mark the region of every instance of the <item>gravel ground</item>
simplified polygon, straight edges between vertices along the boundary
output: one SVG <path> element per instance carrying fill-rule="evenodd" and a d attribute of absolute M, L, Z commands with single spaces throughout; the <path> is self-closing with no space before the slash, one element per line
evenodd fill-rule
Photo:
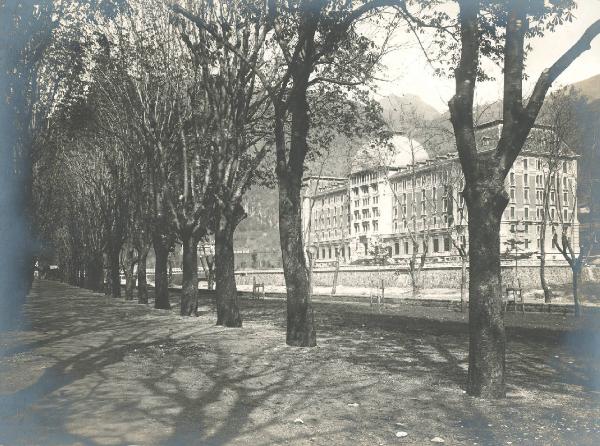
<path fill-rule="evenodd" d="M 507 399 L 487 402 L 464 394 L 467 365 L 468 328 L 465 314 L 447 309 L 395 304 L 376 312 L 364 303 L 315 302 L 319 346 L 308 350 L 285 346 L 285 304 L 282 299 L 242 300 L 243 329 L 216 328 L 212 300 L 203 297 L 199 318 L 178 317 L 177 295 L 173 311 L 155 309 L 53 282 L 37 281 L 25 307 L 29 323 L 23 330 L 0 334 L 0 445 L 265 445 L 278 444 L 311 445 L 363 444 L 367 445 L 428 444 L 437 436 L 447 444 L 512 445 L 600 445 L 600 333 L 598 316 L 588 316 L 580 321 L 558 314 L 507 313 Z"/>

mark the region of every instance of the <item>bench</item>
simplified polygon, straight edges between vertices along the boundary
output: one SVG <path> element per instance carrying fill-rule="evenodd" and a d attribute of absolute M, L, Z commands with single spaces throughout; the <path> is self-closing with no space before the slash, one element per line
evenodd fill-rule
<path fill-rule="evenodd" d="M 515 313 L 517 310 L 517 305 L 520 304 L 522 312 L 525 313 L 525 307 L 524 298 L 521 287 L 507 287 L 504 297 L 504 311 L 506 312 L 507 307 L 509 302 L 513 301 L 514 305 L 513 309 Z"/>
<path fill-rule="evenodd" d="M 265 296 L 265 292 L 264 283 L 258 283 L 256 282 L 256 278 L 253 277 L 253 281 L 252 298 L 257 299 L 263 298 L 263 300 Z"/>

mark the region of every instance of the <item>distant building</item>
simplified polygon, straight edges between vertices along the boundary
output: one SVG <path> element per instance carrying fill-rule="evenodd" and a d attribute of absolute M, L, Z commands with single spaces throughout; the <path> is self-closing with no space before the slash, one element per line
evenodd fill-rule
<path fill-rule="evenodd" d="M 326 177 L 306 177 L 303 199 L 303 217 L 304 241 L 314 254 L 317 262 L 329 262 L 338 259 L 344 264 L 372 258 L 375 246 L 384 247 L 391 261 L 404 262 L 415 252 L 427 248 L 429 260 L 438 261 L 457 261 L 457 246 L 468 246 L 467 211 L 462 195 L 464 181 L 456 152 L 430 159 L 419 143 L 400 134 L 395 134 L 387 145 L 371 143 L 361 148 L 356 155 L 348 178 Z M 501 226 L 501 250 L 512 249 L 518 254 L 534 256 L 540 251 L 544 191 L 547 180 L 552 182 L 549 188 L 549 208 L 545 246 L 549 259 L 560 255 L 552 245 L 553 228 L 563 224 L 570 229 L 574 249 L 579 247 L 579 228 L 576 209 L 577 171 L 576 157 L 570 150 L 562 148 L 560 156 L 550 156 L 546 143 L 549 128 L 538 126 L 533 128 L 530 137 L 506 178 L 506 190 L 510 200 L 503 215 Z M 476 135 L 479 151 L 494 150 L 502 127 L 501 120 L 477 127 Z M 555 174 L 551 176 L 548 171 L 550 160 L 555 160 Z"/>

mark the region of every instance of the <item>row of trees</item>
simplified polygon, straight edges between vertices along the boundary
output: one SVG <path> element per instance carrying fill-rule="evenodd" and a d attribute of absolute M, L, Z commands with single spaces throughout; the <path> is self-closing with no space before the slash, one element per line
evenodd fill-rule
<path fill-rule="evenodd" d="M 210 232 L 215 234 L 218 323 L 233 327 L 241 324 L 233 275 L 232 233 L 244 214 L 240 198 L 252 183 L 261 179 L 260 162 L 271 157 L 279 192 L 279 230 L 287 292 L 287 344 L 303 347 L 317 344 L 309 286 L 309 269 L 303 247 L 300 192 L 306 160 L 326 147 L 335 132 L 354 133 L 357 122 L 367 122 L 373 107 L 357 105 L 357 101 L 368 103 L 363 86 L 373 76 L 388 38 L 375 42 L 361 34 L 361 27 L 384 25 L 388 33 L 402 20 L 416 36 L 429 31 L 439 53 L 433 59 L 449 67 L 456 80 L 456 94 L 448 105 L 465 182 L 463 194 L 469 211 L 470 327 L 468 393 L 489 397 L 504 396 L 505 339 L 502 310 L 499 233 L 501 215 L 508 201 L 503 183 L 536 119 L 552 82 L 585 50 L 600 31 L 600 21 L 594 23 L 566 53 L 541 74 L 528 101 L 522 97 L 527 39 L 553 30 L 555 25 L 572 17 L 573 2 L 459 0 L 455 3 L 390 0 L 211 1 L 166 3 L 159 0 L 134 0 L 127 2 L 57 2 L 53 25 L 52 63 L 37 63 L 37 84 L 41 85 L 38 127 L 43 140 L 46 163 L 36 163 L 35 176 L 39 199 L 34 208 L 59 213 L 58 219 L 40 217 L 41 234 L 66 248 L 63 263 L 72 267 L 71 276 L 92 279 L 100 264 L 100 250 L 110 271 L 112 294 L 119 295 L 118 266 L 123 244 L 139 245 L 139 259 L 152 243 L 156 259 L 156 307 L 169 308 L 165 261 L 174 242 L 184 245 L 184 285 L 181 314 L 193 314 L 196 305 L 197 271 L 196 248 L 198 240 Z M 474 133 L 474 94 L 477 82 L 486 78 L 481 59 L 490 58 L 504 67 L 503 130 L 495 151 L 478 152 Z"/>

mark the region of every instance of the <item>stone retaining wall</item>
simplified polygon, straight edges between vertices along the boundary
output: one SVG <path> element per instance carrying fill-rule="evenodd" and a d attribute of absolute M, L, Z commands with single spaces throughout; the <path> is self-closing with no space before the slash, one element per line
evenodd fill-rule
<path fill-rule="evenodd" d="M 407 288 L 411 287 L 408 271 L 400 266 L 370 267 L 341 266 L 338 274 L 338 284 L 347 286 L 368 287 L 383 279 L 386 287 L 393 287 Z M 461 269 L 460 265 L 426 266 L 421 273 L 421 280 L 424 287 L 431 288 L 460 288 Z M 267 285 L 285 285 L 282 269 L 275 270 L 236 271 L 236 282 L 240 285 L 252 284 L 254 277 L 257 282 Z M 551 288 L 571 283 L 572 275 L 569 265 L 552 265 L 546 267 L 546 278 Z M 538 266 L 518 266 L 518 276 L 524 289 L 541 289 Z M 334 268 L 323 268 L 313 270 L 314 286 L 329 286 L 333 283 Z M 582 275 L 583 281 L 600 281 L 600 268 L 594 267 L 584 268 Z M 504 265 L 502 269 L 503 283 L 508 284 L 513 282 L 515 266 Z"/>

